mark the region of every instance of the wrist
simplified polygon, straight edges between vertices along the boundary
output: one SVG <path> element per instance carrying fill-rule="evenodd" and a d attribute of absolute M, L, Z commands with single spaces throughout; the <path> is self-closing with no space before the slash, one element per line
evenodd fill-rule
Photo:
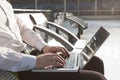
<path fill-rule="evenodd" d="M 41 49 L 41 53 L 44 53 L 45 51 L 46 46 L 47 48 L 47 45 L 45 46 Z"/>

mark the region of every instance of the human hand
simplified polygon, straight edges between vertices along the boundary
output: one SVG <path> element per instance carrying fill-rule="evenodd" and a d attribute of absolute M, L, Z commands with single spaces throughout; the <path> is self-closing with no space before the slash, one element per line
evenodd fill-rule
<path fill-rule="evenodd" d="M 55 46 L 46 46 L 42 48 L 42 52 L 45 53 L 54 53 L 61 52 L 61 54 L 60 55 L 64 58 L 68 58 L 70 55 L 67 49 L 63 47 Z"/>
<path fill-rule="evenodd" d="M 46 54 L 42 54 L 38 56 L 37 55 L 37 60 L 35 68 L 48 68 L 59 67 L 63 67 L 65 63 L 65 62 L 64 58 L 57 54 L 47 53 Z"/>

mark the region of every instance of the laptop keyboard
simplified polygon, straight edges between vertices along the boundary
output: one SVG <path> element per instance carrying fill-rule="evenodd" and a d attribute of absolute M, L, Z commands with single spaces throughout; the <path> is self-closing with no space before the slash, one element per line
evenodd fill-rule
<path fill-rule="evenodd" d="M 63 66 L 66 68 L 75 68 L 73 67 L 77 66 L 77 62 L 78 56 L 77 55 L 79 54 L 75 53 L 70 53 L 70 57 L 66 59 L 66 64 Z"/>

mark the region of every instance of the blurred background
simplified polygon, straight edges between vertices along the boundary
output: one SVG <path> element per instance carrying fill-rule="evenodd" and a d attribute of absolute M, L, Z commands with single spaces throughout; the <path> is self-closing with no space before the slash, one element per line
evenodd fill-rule
<path fill-rule="evenodd" d="M 78 16 L 82 16 L 95 15 L 119 15 L 120 13 L 120 0 L 12 0 L 8 0 L 13 6 L 15 8 L 24 8 L 39 9 L 50 9 L 56 12 L 59 11 L 64 11 L 64 8 L 65 4 L 64 6 L 65 1 L 66 1 L 66 10 L 67 12 L 71 12 Z"/>

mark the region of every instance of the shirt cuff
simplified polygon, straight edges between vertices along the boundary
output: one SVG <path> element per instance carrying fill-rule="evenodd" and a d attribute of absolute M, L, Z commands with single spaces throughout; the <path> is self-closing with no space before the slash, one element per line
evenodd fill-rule
<path fill-rule="evenodd" d="M 41 42 L 37 42 L 35 46 L 35 48 L 39 50 L 40 52 L 42 48 L 48 44 L 43 41 Z"/>
<path fill-rule="evenodd" d="M 35 56 L 24 54 L 22 54 L 22 62 L 20 66 L 21 71 L 22 70 L 26 70 L 33 69 L 35 67 L 36 63 L 37 60 Z"/>

